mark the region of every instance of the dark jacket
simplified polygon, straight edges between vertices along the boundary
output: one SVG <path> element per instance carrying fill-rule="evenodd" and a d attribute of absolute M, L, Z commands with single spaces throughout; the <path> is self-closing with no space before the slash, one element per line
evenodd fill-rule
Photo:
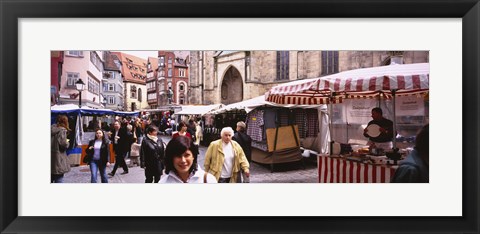
<path fill-rule="evenodd" d="M 246 157 L 250 162 L 251 158 L 251 148 L 252 140 L 250 136 L 243 132 L 237 131 L 232 138 L 234 140 L 238 143 L 239 143 L 244 152 Z"/>
<path fill-rule="evenodd" d="M 137 138 L 142 137 L 143 137 L 144 133 L 143 132 L 143 128 L 142 130 L 141 126 L 136 126 L 134 127 L 133 127 L 135 134 Z"/>
<path fill-rule="evenodd" d="M 195 139 L 196 133 L 196 126 L 193 122 L 192 124 L 188 124 L 187 127 L 187 131 L 190 135 L 192 140 L 194 140 L 195 142 L 196 137 Z"/>
<path fill-rule="evenodd" d="M 102 144 L 100 150 L 100 159 L 101 165 L 106 165 L 108 161 L 110 153 L 109 148 L 109 143 L 106 141 L 102 141 Z M 90 159 L 93 159 L 94 152 L 94 148 L 90 149 L 90 146 L 94 146 L 95 142 L 95 139 L 91 140 L 90 139 L 88 146 L 86 150 L 86 154 L 88 155 Z M 91 160 L 87 162 L 89 164 Z"/>
<path fill-rule="evenodd" d="M 165 152 L 163 141 L 159 137 L 156 143 L 146 135 L 143 139 L 140 150 L 140 156 L 141 166 L 147 168 L 145 169 L 153 171 L 158 172 L 162 175 L 163 167 L 163 163 Z"/>
<path fill-rule="evenodd" d="M 370 139 L 370 141 L 380 143 L 388 142 L 392 141 L 394 136 L 393 131 L 393 123 L 392 121 L 385 118 L 380 119 L 382 120 L 373 120 L 368 123 L 367 127 L 373 124 L 377 124 L 380 127 L 386 129 L 387 133 L 380 133 L 380 135 L 376 137 L 372 137 L 367 134 L 368 133 L 364 133 L 364 136 Z"/>
<path fill-rule="evenodd" d="M 118 156 L 124 156 L 126 152 L 130 150 L 131 143 L 133 142 L 133 135 L 132 133 L 127 131 L 126 127 L 121 127 L 118 132 L 118 136 L 120 137 L 117 142 L 116 144 L 115 142 L 115 138 L 116 130 L 114 129 L 111 136 L 110 137 L 110 141 L 112 142 L 114 151 L 117 157 Z"/>
<path fill-rule="evenodd" d="M 400 162 L 399 166 L 391 180 L 392 183 L 429 183 L 429 165 L 422 159 L 420 155 L 415 148 L 407 157 L 406 159 Z"/>

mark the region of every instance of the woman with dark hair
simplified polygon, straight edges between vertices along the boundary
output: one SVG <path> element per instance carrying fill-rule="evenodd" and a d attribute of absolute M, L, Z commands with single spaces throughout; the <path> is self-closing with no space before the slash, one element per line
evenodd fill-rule
<path fill-rule="evenodd" d="M 217 183 L 216 178 L 212 175 L 203 171 L 197 164 L 198 153 L 198 147 L 193 143 L 192 139 L 184 136 L 179 136 L 172 139 L 167 145 L 165 153 L 165 171 L 168 175 L 162 178 L 161 183 Z"/>
<path fill-rule="evenodd" d="M 152 124 L 147 127 L 147 134 L 144 138 L 141 145 L 140 150 L 140 155 L 141 167 L 145 169 L 145 183 L 151 183 L 153 182 L 158 183 L 162 174 L 163 168 L 164 154 L 165 150 L 164 148 L 163 141 L 158 136 L 158 128 Z"/>
<path fill-rule="evenodd" d="M 100 170 L 101 182 L 104 183 L 108 183 L 108 180 L 106 171 L 106 167 L 109 157 L 109 142 L 105 137 L 104 132 L 100 129 L 96 129 L 95 135 L 95 139 L 89 141 L 88 147 L 86 150 L 86 158 L 85 162 L 90 165 L 91 177 L 91 183 L 97 183 L 97 171 Z"/>
<path fill-rule="evenodd" d="M 173 139 L 179 136 L 185 136 L 191 139 L 192 139 L 191 133 L 187 132 L 188 127 L 186 123 L 184 121 L 180 121 L 182 122 L 179 122 L 178 127 L 179 131 L 172 135 L 172 139 Z"/>
<path fill-rule="evenodd" d="M 70 167 L 66 153 L 66 151 L 69 145 L 69 141 L 67 138 L 67 132 L 70 131 L 68 121 L 68 117 L 64 115 L 59 115 L 55 124 L 51 126 L 51 183 L 63 183 L 64 174 L 70 171 Z"/>
<path fill-rule="evenodd" d="M 400 162 L 399 166 L 394 175 L 391 181 L 393 183 L 429 183 L 429 125 L 427 124 L 420 130 L 416 137 L 414 150 L 408 155 L 406 159 Z"/>

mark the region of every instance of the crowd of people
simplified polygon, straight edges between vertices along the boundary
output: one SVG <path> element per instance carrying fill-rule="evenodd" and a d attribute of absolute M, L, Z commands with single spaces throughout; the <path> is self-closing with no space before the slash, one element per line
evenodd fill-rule
<path fill-rule="evenodd" d="M 245 135 L 235 135 L 239 143 L 231 140 L 234 135 L 233 129 L 229 127 L 222 130 L 221 138 L 210 145 L 205 156 L 204 172 L 197 163 L 199 151 L 198 136 L 198 124 L 192 119 L 187 123 L 181 120 L 178 124 L 177 131 L 172 134 L 172 138 L 166 145 L 159 136 L 160 131 L 158 126 L 150 120 L 123 118 L 117 117 L 108 132 L 105 128 L 95 128 L 95 138 L 90 140 L 85 152 L 83 162 L 89 165 L 91 173 L 90 183 L 97 183 L 98 173 L 100 173 L 101 183 L 108 183 L 108 176 L 114 177 L 119 167 L 123 168 L 122 175 L 129 174 L 129 167 L 126 163 L 126 158 L 131 157 L 131 163 L 138 157 L 139 166 L 145 170 L 145 183 L 232 183 L 248 181 L 249 173 L 249 159 L 251 143 Z M 56 124 L 52 125 L 52 158 L 51 183 L 62 183 L 64 174 L 71 170 L 66 154 L 68 143 L 67 135 L 69 131 L 68 118 L 63 115 L 58 115 Z M 111 172 L 107 173 L 107 166 L 110 156 L 110 143 L 115 155 L 115 163 Z M 245 125 L 242 121 L 236 130 L 244 129 Z"/>
<path fill-rule="evenodd" d="M 197 161 L 199 153 L 198 125 L 193 118 L 187 122 L 180 121 L 177 126 L 178 131 L 174 132 L 170 141 L 166 144 L 159 136 L 161 131 L 155 122 L 138 118 L 116 118 L 110 131 L 100 128 L 95 129 L 95 138 L 90 140 L 86 150 L 86 155 L 83 161 L 89 165 L 91 173 L 91 182 L 96 184 L 98 171 L 100 173 L 101 183 L 109 183 L 106 170 L 110 155 L 109 145 L 112 144 L 115 155 L 115 162 L 113 170 L 107 174 L 112 177 L 116 174 L 119 167 L 123 168 L 122 175 L 129 173 L 129 168 L 126 163 L 125 159 L 131 156 L 131 163 L 136 161 L 145 172 L 145 183 L 231 183 L 248 182 L 250 175 L 251 150 L 252 138 L 245 132 L 246 124 L 242 121 L 237 123 L 236 133 L 231 127 L 224 127 L 221 131 L 221 138 L 210 143 L 205 154 L 204 171 L 200 168 Z M 405 160 L 401 161 L 391 182 L 410 183 L 416 182 L 429 183 L 429 145 L 428 124 L 419 131 L 416 137 L 415 148 Z M 69 143 L 68 135 L 70 131 L 68 117 L 64 115 L 58 115 L 56 123 L 51 126 L 51 183 L 62 183 L 65 174 L 71 170 L 66 153 Z M 383 117 L 381 108 L 372 108 L 372 120 L 367 125 L 377 124 L 379 128 L 376 134 L 370 133 L 367 126 L 364 132 L 365 137 L 369 137 L 369 145 L 386 149 L 392 149 L 393 127 L 393 122 Z M 163 173 L 167 174 L 162 177 Z"/>

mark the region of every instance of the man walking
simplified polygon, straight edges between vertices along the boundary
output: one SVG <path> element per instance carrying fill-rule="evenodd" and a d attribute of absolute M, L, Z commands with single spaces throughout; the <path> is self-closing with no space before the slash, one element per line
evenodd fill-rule
<path fill-rule="evenodd" d="M 132 137 L 128 135 L 126 128 L 121 128 L 121 125 L 119 121 L 115 121 L 114 126 L 114 130 L 111 136 L 110 137 L 111 142 L 113 142 L 113 147 L 115 154 L 115 164 L 113 170 L 109 174 L 110 176 L 114 176 L 117 169 L 120 165 L 123 169 L 123 172 L 120 174 L 127 174 L 128 172 L 128 168 L 126 164 L 125 159 L 126 154 L 128 151 L 130 142 L 129 137 L 131 138 Z"/>

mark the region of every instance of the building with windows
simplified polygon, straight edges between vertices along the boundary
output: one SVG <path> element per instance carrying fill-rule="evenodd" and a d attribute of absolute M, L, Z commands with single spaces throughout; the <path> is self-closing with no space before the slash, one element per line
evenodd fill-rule
<path fill-rule="evenodd" d="M 51 51 L 51 88 L 50 92 L 51 100 L 51 105 L 56 105 L 59 101 L 59 91 L 61 88 L 62 74 L 63 64 L 64 52 L 62 51 Z"/>
<path fill-rule="evenodd" d="M 424 51 L 190 51 L 189 80 L 189 103 L 194 104 L 229 104 L 256 97 L 264 94 L 272 87 L 279 84 L 296 80 L 319 77 L 348 70 L 370 67 L 388 65 L 394 63 L 404 64 L 429 62 L 429 51 Z"/>
<path fill-rule="evenodd" d="M 189 53 L 186 51 L 158 51 L 158 71 L 157 75 L 158 87 L 158 100 L 159 106 L 172 105 L 170 104 L 184 105 L 188 103 L 189 69 L 188 63 L 189 59 Z M 172 93 L 170 100 L 168 94 Z"/>
<path fill-rule="evenodd" d="M 141 109 L 145 109 L 148 107 L 147 98 L 146 82 L 147 78 L 147 60 L 139 58 L 138 57 L 121 52 L 112 52 L 112 54 L 117 56 L 120 60 L 121 66 L 121 72 L 123 81 L 124 95 L 124 101 L 123 106 L 125 107 L 124 111 L 137 111 Z"/>
<path fill-rule="evenodd" d="M 102 82 L 102 101 L 107 109 L 118 110 L 125 110 L 124 103 L 124 87 L 121 70 L 122 67 L 120 59 L 118 56 L 108 51 L 105 51 L 104 56 L 104 70 Z"/>
<path fill-rule="evenodd" d="M 174 85 L 172 89 L 174 93 L 174 99 L 177 104 L 182 105 L 188 104 L 188 60 L 188 56 L 184 58 L 180 57 L 176 57 L 175 59 L 174 68 Z"/>
<path fill-rule="evenodd" d="M 158 78 L 158 58 L 150 57 L 149 57 L 147 61 L 147 78 L 146 82 L 147 96 L 147 101 L 151 109 L 155 109 L 158 108 L 160 100 L 158 99 L 160 98 L 159 91 L 160 93 Z"/>
<path fill-rule="evenodd" d="M 100 97 L 100 86 L 103 75 L 103 51 L 64 51 L 63 66 L 62 64 L 59 93 L 59 104 L 66 104 L 70 103 L 77 104 L 79 103 L 79 93 L 76 89 L 75 83 L 80 79 L 85 83 L 85 89 L 82 93 L 82 106 L 88 106 L 92 108 L 102 108 Z"/>

